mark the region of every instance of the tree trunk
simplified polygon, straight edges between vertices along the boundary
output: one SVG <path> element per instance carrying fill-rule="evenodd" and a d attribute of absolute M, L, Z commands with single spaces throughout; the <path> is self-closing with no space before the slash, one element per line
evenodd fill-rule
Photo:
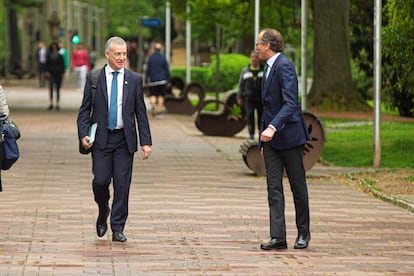
<path fill-rule="evenodd" d="M 11 73 L 15 74 L 18 78 L 22 78 L 21 57 L 21 50 L 18 38 L 19 31 L 18 30 L 17 10 L 15 4 L 10 4 L 12 5 L 7 6 L 7 16 L 8 24 L 9 28 L 8 33 L 10 41 L 10 45 L 8 45 L 11 53 L 10 65 Z"/>
<path fill-rule="evenodd" d="M 318 109 L 322 111 L 335 111 L 368 110 L 368 107 L 352 82 L 351 69 L 350 63 L 351 61 L 349 35 L 349 24 L 350 0 L 314 0 L 314 69 L 313 82 L 308 97 L 310 107 Z"/>

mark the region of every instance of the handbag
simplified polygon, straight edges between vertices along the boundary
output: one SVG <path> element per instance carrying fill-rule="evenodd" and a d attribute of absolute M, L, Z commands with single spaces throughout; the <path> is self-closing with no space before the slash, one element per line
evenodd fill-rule
<path fill-rule="evenodd" d="M 10 169 L 15 162 L 19 159 L 19 148 L 16 140 L 20 138 L 20 131 L 15 123 L 3 123 L 0 128 L 0 132 L 1 166 L 0 165 L 1 170 L 6 170 Z"/>

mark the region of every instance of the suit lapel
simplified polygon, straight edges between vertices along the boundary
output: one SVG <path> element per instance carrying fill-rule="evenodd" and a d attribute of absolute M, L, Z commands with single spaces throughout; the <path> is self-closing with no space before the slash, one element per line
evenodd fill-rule
<path fill-rule="evenodd" d="M 99 84 L 97 88 L 101 88 L 96 90 L 100 92 L 98 93 L 100 93 L 104 94 L 102 95 L 104 99 L 106 105 L 108 105 L 108 98 L 107 85 L 105 71 L 105 67 L 103 67 L 99 76 L 98 84 Z"/>
<path fill-rule="evenodd" d="M 129 93 L 128 92 L 129 86 L 130 72 L 126 69 L 124 69 L 124 75 L 123 86 L 123 90 L 122 105 L 124 106 L 126 104 Z"/>
<path fill-rule="evenodd" d="M 277 79 L 273 79 L 276 78 L 275 73 L 277 67 L 279 62 L 280 62 L 281 58 L 280 57 L 284 54 L 280 54 L 276 59 L 271 68 L 267 79 L 266 80 L 264 85 L 264 89 L 261 91 L 265 94 L 263 94 L 264 97 L 270 92 L 271 84 L 274 85 L 277 83 Z"/>

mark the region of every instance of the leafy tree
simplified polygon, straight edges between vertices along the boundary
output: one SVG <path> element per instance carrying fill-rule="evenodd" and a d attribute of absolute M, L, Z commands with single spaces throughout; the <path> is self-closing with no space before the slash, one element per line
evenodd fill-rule
<path fill-rule="evenodd" d="M 4 70 L 6 54 L 6 48 L 5 41 L 4 39 L 0 39 L 0 70 L 2 71 Z M 5 7 L 2 5 L 0 5 L 0 25 L 1 23 L 3 27 L 4 26 L 5 18 Z M 0 28 L 0 37 L 4 38 L 6 34 L 6 32 L 5 28 Z"/>
<path fill-rule="evenodd" d="M 353 110 L 368 110 L 368 107 L 359 93 L 357 93 L 356 89 L 352 82 L 350 61 L 349 18 L 350 4 L 350 0 L 313 0 L 314 18 L 314 61 L 313 59 L 314 69 L 313 81 L 309 96 L 309 106 L 324 110 L 348 111 Z"/>
<path fill-rule="evenodd" d="M 211 45 L 216 45 L 216 26 L 219 25 L 222 30 L 221 53 L 237 52 L 247 54 L 254 48 L 254 41 L 256 34 L 254 32 L 254 11 L 255 13 L 254 1 L 250 0 L 189 0 L 191 11 L 190 17 L 192 25 L 192 35 L 193 39 L 198 39 Z M 296 46 L 300 46 L 300 0 L 287 1 L 279 0 L 260 0 L 260 21 L 261 27 L 271 27 L 280 30 L 284 35 L 286 41 L 291 44 Z M 187 0 L 176 0 L 171 2 L 174 13 L 178 19 L 185 21 L 187 18 L 186 10 Z"/>
<path fill-rule="evenodd" d="M 107 1 L 107 5 L 106 10 L 111 12 L 111 16 L 108 17 L 108 37 L 115 35 L 120 36 L 128 40 L 137 40 L 138 36 L 139 36 L 138 32 L 140 23 L 140 19 L 145 16 L 149 17 L 160 16 L 156 13 L 156 9 L 154 8 L 155 4 L 165 8 L 164 1 L 157 0 L 153 1 L 120 0 L 122 1 Z M 144 28 L 142 30 L 147 38 L 151 36 L 151 30 Z M 162 17 L 164 18 L 165 11 Z"/>
<path fill-rule="evenodd" d="M 352 65 L 352 77 L 358 91 L 365 99 L 372 99 L 373 73 L 373 28 L 374 6 L 372 0 L 351 0 L 350 20 L 349 24 L 350 30 L 350 42 L 352 61 L 353 61 Z"/>
<path fill-rule="evenodd" d="M 414 117 L 414 35 L 414 0 L 389 0 L 385 6 L 385 15 L 388 20 L 388 25 L 383 28 L 384 79 L 383 77 L 384 87 L 383 91 L 391 102 L 392 106 L 397 107 L 401 116 L 410 117 Z"/>

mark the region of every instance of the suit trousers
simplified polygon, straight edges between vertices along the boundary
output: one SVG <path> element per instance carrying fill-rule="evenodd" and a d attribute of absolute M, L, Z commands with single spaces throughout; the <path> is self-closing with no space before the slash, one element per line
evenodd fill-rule
<path fill-rule="evenodd" d="M 283 175 L 285 170 L 288 178 L 293 196 L 296 216 L 296 223 L 298 234 L 302 234 L 306 237 L 309 233 L 309 226 L 310 222 L 308 194 L 305 172 L 303 161 L 303 146 L 300 146 L 284 150 L 276 150 L 268 143 L 263 143 L 264 158 L 266 170 L 268 195 L 268 199 L 270 223 L 270 234 L 272 238 L 282 239 L 286 239 L 285 206 L 285 200 L 283 188 Z"/>
<path fill-rule="evenodd" d="M 112 179 L 113 189 L 113 200 L 110 220 L 111 224 L 111 228 L 113 232 L 123 232 L 128 215 L 128 207 L 129 195 L 132 173 L 133 157 L 135 156 L 129 152 L 127 147 L 124 130 L 108 131 L 108 136 L 106 145 L 104 150 L 96 149 L 92 149 L 92 157 L 93 161 L 92 169 L 94 176 L 93 183 L 92 183 L 95 201 L 99 208 L 99 212 L 101 216 L 105 216 L 110 196 L 109 186 Z"/>

